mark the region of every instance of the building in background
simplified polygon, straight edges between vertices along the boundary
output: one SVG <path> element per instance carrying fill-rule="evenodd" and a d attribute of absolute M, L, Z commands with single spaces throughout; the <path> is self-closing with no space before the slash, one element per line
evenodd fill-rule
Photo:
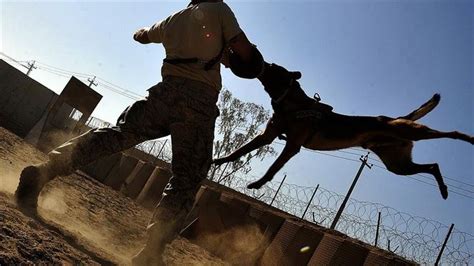
<path fill-rule="evenodd" d="M 2 60 L 0 60 L 0 127 L 4 127 L 24 139 L 30 131 L 41 119 L 47 112 L 58 97 L 58 95 L 41 84 Z"/>
<path fill-rule="evenodd" d="M 46 152 L 63 143 L 69 139 L 78 135 L 86 127 L 86 123 L 92 113 L 102 98 L 101 95 L 74 77 L 71 78 L 61 93 L 54 102 L 46 114 L 39 123 L 40 132 L 37 144 L 38 149 Z"/>
<path fill-rule="evenodd" d="M 86 128 L 86 123 L 92 113 L 102 98 L 102 96 L 75 77 L 71 77 L 59 96 L 57 94 L 4 61 L 0 59 L 0 126 L 9 130 L 36 146 L 41 150 L 45 152 L 62 143 L 68 139 L 77 135 Z"/>

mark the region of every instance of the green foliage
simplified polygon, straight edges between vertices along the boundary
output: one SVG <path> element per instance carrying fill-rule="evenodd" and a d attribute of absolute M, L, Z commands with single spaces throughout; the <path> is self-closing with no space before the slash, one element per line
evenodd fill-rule
<path fill-rule="evenodd" d="M 216 130 L 217 135 L 214 144 L 214 158 L 218 158 L 229 154 L 237 149 L 258 135 L 265 124 L 270 118 L 270 112 L 258 104 L 244 102 L 232 96 L 230 91 L 224 89 L 221 93 L 218 105 L 220 110 L 220 116 L 217 121 Z M 276 153 L 271 145 L 267 145 L 232 162 L 227 163 L 217 167 L 213 165 L 209 173 L 209 179 L 228 185 L 232 184 L 232 177 L 238 175 L 243 175 L 248 174 L 251 170 L 251 163 L 253 159 L 258 159 L 262 160 L 267 156 L 274 156 Z"/>

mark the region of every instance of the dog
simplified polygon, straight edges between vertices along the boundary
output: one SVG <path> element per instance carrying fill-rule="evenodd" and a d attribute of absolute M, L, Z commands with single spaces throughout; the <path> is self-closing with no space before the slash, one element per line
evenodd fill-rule
<path fill-rule="evenodd" d="M 286 162 L 299 152 L 302 147 L 314 150 L 328 151 L 360 146 L 373 152 L 379 157 L 388 170 L 398 175 L 411 175 L 421 173 L 433 174 L 444 200 L 448 198 L 448 191 L 437 163 L 427 164 L 418 164 L 413 162 L 411 155 L 414 141 L 439 138 L 449 138 L 462 140 L 474 144 L 474 137 L 457 131 L 447 132 L 441 132 L 415 122 L 433 110 L 438 104 L 440 100 L 440 95 L 436 94 L 427 102 L 411 113 L 402 117 L 394 118 L 383 116 L 372 117 L 368 116 L 350 116 L 336 113 L 332 111 L 332 107 L 306 95 L 297 80 L 301 78 L 301 73 L 287 70 L 279 65 L 265 63 L 265 69 L 258 79 L 262 84 L 272 100 L 272 107 L 274 112 L 263 133 L 229 155 L 221 158 L 215 159 L 212 163 L 219 165 L 236 159 L 262 146 L 272 143 L 275 138 L 279 137 L 286 140 L 284 149 L 262 178 L 248 185 L 249 189 L 258 189 L 273 178 Z"/>

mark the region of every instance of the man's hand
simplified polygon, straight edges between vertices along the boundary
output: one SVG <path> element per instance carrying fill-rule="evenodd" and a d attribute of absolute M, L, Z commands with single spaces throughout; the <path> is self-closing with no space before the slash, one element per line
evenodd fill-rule
<path fill-rule="evenodd" d="M 148 28 L 141 28 L 134 33 L 133 38 L 136 41 L 142 44 L 147 44 L 151 43 L 151 42 L 148 37 Z"/>

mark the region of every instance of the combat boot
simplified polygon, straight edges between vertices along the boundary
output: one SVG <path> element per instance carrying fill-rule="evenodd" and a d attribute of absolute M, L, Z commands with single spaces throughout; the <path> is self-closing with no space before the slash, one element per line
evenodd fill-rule
<path fill-rule="evenodd" d="M 181 211 L 176 214 L 166 208 L 160 207 L 156 207 L 153 220 L 147 228 L 147 233 L 148 237 L 144 248 L 136 255 L 132 259 L 132 266 L 159 266 L 166 265 L 163 260 L 163 255 L 167 244 L 171 243 L 177 235 L 182 226 L 187 213 L 185 211 Z"/>
<path fill-rule="evenodd" d="M 147 241 L 144 247 L 140 251 L 139 253 L 132 258 L 132 266 L 164 266 L 163 255 L 167 244 L 171 242 L 175 236 L 171 220 L 169 221 L 159 220 L 154 222 L 147 227 L 147 235 L 148 233 Z"/>
<path fill-rule="evenodd" d="M 49 181 L 55 177 L 55 174 L 49 168 L 46 163 L 41 165 L 33 165 L 25 167 L 21 172 L 19 184 L 16 190 L 14 195 L 17 205 L 22 212 L 27 215 L 32 216 L 37 215 L 37 210 L 38 198 L 42 189 L 47 183 Z"/>

